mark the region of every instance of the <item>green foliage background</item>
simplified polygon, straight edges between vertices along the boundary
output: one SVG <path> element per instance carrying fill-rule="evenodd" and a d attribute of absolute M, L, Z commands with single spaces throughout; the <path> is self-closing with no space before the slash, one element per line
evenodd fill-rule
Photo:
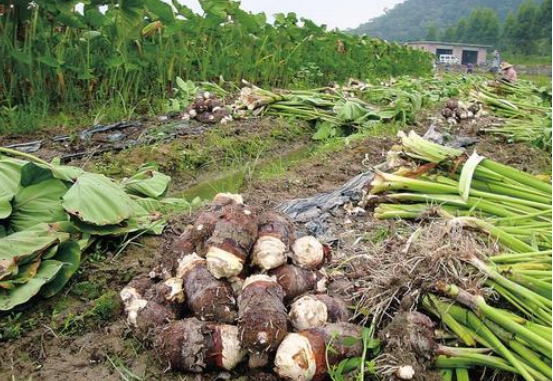
<path fill-rule="evenodd" d="M 355 36 L 336 31 L 330 31 L 294 14 L 277 14 L 274 24 L 267 23 L 265 14 L 252 14 L 239 9 L 239 2 L 224 0 L 200 0 L 204 14 L 196 14 L 175 0 L 172 6 L 159 0 L 64 0 L 31 2 L 18 0 L 0 0 L 0 124 L 17 123 L 18 116 L 36 114 L 37 118 L 57 112 L 77 113 L 83 110 L 87 112 L 99 107 L 129 110 L 131 106 L 143 101 L 154 108 L 156 101 L 171 96 L 173 81 L 177 76 L 195 81 L 213 81 L 222 78 L 235 82 L 245 79 L 262 86 L 290 86 L 300 77 L 303 86 L 321 85 L 333 81 L 343 81 L 349 78 L 379 78 L 405 74 L 419 76 L 431 73 L 430 57 L 425 53 L 381 40 Z M 84 13 L 75 12 L 75 5 L 84 2 Z M 317 75 L 305 75 L 306 70 Z M 33 121 L 23 120 L 32 125 Z"/>

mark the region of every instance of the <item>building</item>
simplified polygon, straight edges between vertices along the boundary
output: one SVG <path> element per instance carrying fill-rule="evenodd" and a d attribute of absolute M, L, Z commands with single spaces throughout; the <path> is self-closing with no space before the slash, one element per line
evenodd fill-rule
<path fill-rule="evenodd" d="M 412 47 L 427 51 L 437 56 L 438 57 L 443 54 L 455 56 L 461 64 L 465 65 L 469 63 L 475 64 L 485 64 L 487 60 L 487 51 L 492 49 L 492 46 L 487 45 L 483 45 L 463 43 L 442 42 L 430 41 L 412 41 L 405 44 Z"/>

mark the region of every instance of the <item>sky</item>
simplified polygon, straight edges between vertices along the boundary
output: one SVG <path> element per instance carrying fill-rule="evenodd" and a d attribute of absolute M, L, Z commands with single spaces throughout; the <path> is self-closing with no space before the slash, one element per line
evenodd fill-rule
<path fill-rule="evenodd" d="M 331 29 L 336 28 L 343 29 L 354 28 L 372 18 L 383 14 L 386 8 L 391 8 L 396 4 L 406 0 L 241 0 L 242 9 L 256 13 L 263 12 L 270 16 L 276 13 L 281 13 L 294 12 L 300 17 L 304 17 L 312 20 L 319 24 L 325 24 Z M 202 12 L 197 0 L 177 0 L 188 6 L 197 12 Z"/>

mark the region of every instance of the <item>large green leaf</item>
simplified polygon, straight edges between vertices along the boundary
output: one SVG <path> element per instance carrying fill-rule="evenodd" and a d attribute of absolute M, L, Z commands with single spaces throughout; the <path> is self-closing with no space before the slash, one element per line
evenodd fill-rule
<path fill-rule="evenodd" d="M 85 173 L 78 178 L 76 182 L 63 197 L 62 206 L 69 213 L 83 222 L 99 226 L 120 224 L 132 215 L 131 200 L 129 195 L 126 194 L 123 189 L 102 175 L 96 174 Z"/>
<path fill-rule="evenodd" d="M 6 311 L 11 309 L 18 305 L 22 304 L 28 301 L 39 292 L 42 286 L 52 280 L 63 267 L 63 263 L 55 260 L 48 260 L 42 262 L 37 274 L 25 284 L 18 286 L 11 290 L 0 290 L 0 311 Z"/>
<path fill-rule="evenodd" d="M 18 285 L 26 283 L 35 276 L 39 268 L 41 261 L 39 258 L 38 260 L 28 263 L 19 267 L 17 274 L 3 281 L 0 281 L 0 288 L 8 289 L 12 289 Z"/>
<path fill-rule="evenodd" d="M 14 196 L 5 195 L 1 195 L 0 193 L 0 219 L 4 219 L 8 217 L 9 217 L 12 212 L 11 198 Z"/>
<path fill-rule="evenodd" d="M 19 266 L 37 259 L 51 246 L 68 239 L 69 235 L 65 233 L 61 233 L 51 228 L 52 227 L 44 222 L 26 230 L 8 235 L 0 239 L 0 280 L 13 273 L 17 272 Z"/>
<path fill-rule="evenodd" d="M 49 179 L 52 179 L 53 177 L 52 171 L 48 167 L 44 165 L 40 165 L 32 162 L 29 162 L 22 167 L 21 172 L 21 186 L 26 187 L 30 185 L 37 184 Z"/>
<path fill-rule="evenodd" d="M 60 244 L 57 253 L 52 259 L 62 262 L 63 266 L 54 278 L 42 288 L 40 294 L 44 297 L 48 298 L 58 293 L 65 285 L 77 270 L 80 264 L 81 258 L 81 250 L 78 242 L 74 241 L 68 241 Z"/>
<path fill-rule="evenodd" d="M 143 168 L 136 174 L 123 183 L 126 192 L 137 195 L 154 198 L 158 198 L 165 194 L 171 181 L 171 177 L 157 171 L 151 166 Z"/>
<path fill-rule="evenodd" d="M 21 169 L 26 162 L 16 159 L 5 158 L 0 160 L 0 196 L 4 196 L 11 200 L 17 189 L 20 183 L 21 175 Z"/>
<path fill-rule="evenodd" d="M 61 198 L 67 191 L 67 187 L 61 180 L 52 179 L 22 188 L 16 193 L 13 203 L 13 212 L 10 219 L 10 223 L 14 231 L 21 231 L 42 222 L 54 222 L 67 220 L 68 217 L 61 204 Z"/>

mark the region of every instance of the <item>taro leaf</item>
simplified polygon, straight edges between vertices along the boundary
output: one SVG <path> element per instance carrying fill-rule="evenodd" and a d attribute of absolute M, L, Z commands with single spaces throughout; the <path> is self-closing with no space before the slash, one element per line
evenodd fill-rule
<path fill-rule="evenodd" d="M 42 262 L 37 274 L 25 284 L 15 287 L 13 290 L 5 291 L 0 290 L 0 311 L 6 311 L 11 309 L 18 305 L 25 303 L 38 293 L 43 285 L 47 283 L 54 278 L 56 274 L 60 271 L 63 266 L 63 263 L 55 260 L 47 260 Z"/>
<path fill-rule="evenodd" d="M 9 217 L 12 212 L 12 206 L 10 201 L 13 196 L 4 195 L 0 195 L 0 219 L 4 219 L 8 217 Z"/>
<path fill-rule="evenodd" d="M 18 267 L 26 263 L 32 262 L 38 258 L 51 246 L 68 239 L 69 235 L 65 233 L 61 233 L 51 228 L 52 227 L 44 222 L 26 230 L 14 233 L 6 236 L 0 239 L 0 280 L 17 271 Z"/>
<path fill-rule="evenodd" d="M 171 177 L 156 171 L 153 166 L 149 166 L 142 168 L 133 176 L 123 183 L 126 192 L 140 196 L 158 198 L 165 194 L 171 179 Z"/>
<path fill-rule="evenodd" d="M 337 132 L 336 126 L 333 123 L 329 122 L 318 122 L 317 125 L 317 130 L 315 134 L 311 137 L 315 140 L 325 140 L 336 136 Z"/>
<path fill-rule="evenodd" d="M 124 222 L 124 224 L 107 225 L 99 226 L 86 223 L 79 220 L 75 218 L 71 220 L 77 229 L 83 233 L 92 235 L 101 236 L 121 236 L 130 233 L 138 231 L 139 227 L 135 218 L 131 218 Z"/>
<path fill-rule="evenodd" d="M 10 201 L 17 189 L 20 183 L 21 175 L 21 169 L 26 162 L 20 160 L 14 159 L 4 158 L 6 159 L 0 159 L 0 196 L 7 197 Z"/>
<path fill-rule="evenodd" d="M 41 262 L 39 258 L 38 260 L 28 263 L 19 267 L 17 274 L 12 276 L 11 278 L 0 282 L 0 288 L 8 289 L 12 289 L 18 285 L 18 284 L 22 284 L 26 283 L 35 276 L 39 268 Z"/>
<path fill-rule="evenodd" d="M 76 217 L 83 222 L 99 226 L 119 224 L 128 219 L 132 214 L 131 201 L 130 196 L 125 193 L 123 189 L 111 181 L 104 175 L 85 173 L 79 177 L 75 183 L 63 197 L 62 206 L 68 213 Z"/>
<path fill-rule="evenodd" d="M 10 219 L 10 223 L 14 231 L 21 231 L 42 222 L 54 222 L 67 220 L 68 217 L 61 204 L 61 198 L 67 191 L 67 187 L 62 181 L 54 179 L 49 179 L 37 184 L 32 185 L 22 188 L 16 193 L 13 203 L 13 212 Z"/>
<path fill-rule="evenodd" d="M 56 254 L 58 250 L 59 245 L 53 245 L 44 252 L 41 257 L 43 259 L 49 259 L 53 258 Z"/>
<path fill-rule="evenodd" d="M 48 165 L 37 163 L 27 163 L 22 170 L 21 181 L 21 186 L 26 186 L 42 182 L 42 181 L 53 178 L 68 182 L 75 182 L 79 176 L 80 176 L 86 172 L 79 167 L 59 165 L 58 160 L 54 159 L 50 165 Z"/>
<path fill-rule="evenodd" d="M 26 187 L 30 185 L 37 184 L 42 182 L 53 178 L 52 171 L 48 167 L 31 162 L 29 162 L 22 167 L 21 172 L 21 186 Z"/>
<path fill-rule="evenodd" d="M 42 288 L 40 294 L 46 298 L 53 296 L 59 292 L 73 275 L 79 267 L 81 259 L 81 250 L 79 244 L 75 241 L 68 241 L 60 244 L 57 252 L 53 259 L 54 259 L 63 263 L 63 267 L 51 281 Z"/>
<path fill-rule="evenodd" d="M 347 100 L 344 102 L 339 102 L 334 108 L 337 118 L 344 122 L 352 121 L 356 120 L 365 116 L 369 112 L 362 105 L 357 102 L 351 100 Z"/>
<path fill-rule="evenodd" d="M 52 165 L 51 169 L 54 176 L 57 179 L 69 182 L 74 182 L 81 176 L 86 173 L 84 170 L 78 167 L 62 165 Z"/>

